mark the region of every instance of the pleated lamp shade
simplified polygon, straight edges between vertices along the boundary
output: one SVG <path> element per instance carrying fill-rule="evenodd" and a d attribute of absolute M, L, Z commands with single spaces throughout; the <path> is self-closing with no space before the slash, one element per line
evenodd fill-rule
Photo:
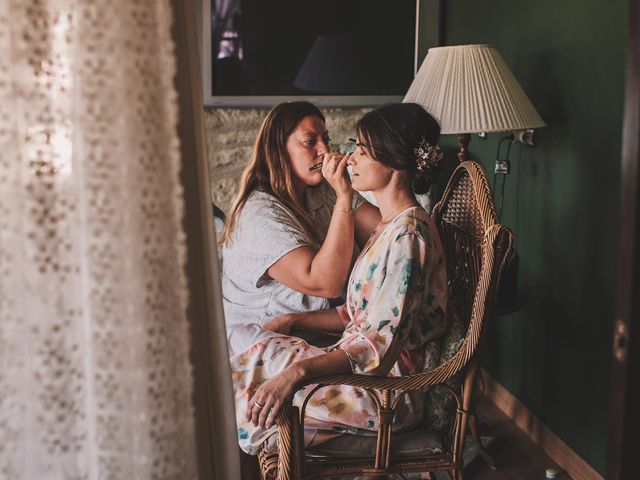
<path fill-rule="evenodd" d="M 439 123 L 443 134 L 459 134 L 523 130 L 538 128 L 546 125 L 495 48 L 489 45 L 463 45 L 443 47 L 430 48 L 403 101 L 421 104 Z"/>

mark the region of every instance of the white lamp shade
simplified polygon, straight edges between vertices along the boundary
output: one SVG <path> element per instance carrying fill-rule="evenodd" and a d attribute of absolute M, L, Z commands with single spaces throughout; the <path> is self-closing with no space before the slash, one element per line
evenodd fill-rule
<path fill-rule="evenodd" d="M 439 122 L 442 134 L 455 134 L 509 131 L 538 128 L 546 125 L 495 48 L 489 45 L 463 45 L 457 46 L 430 48 L 403 101 L 421 104 Z"/>

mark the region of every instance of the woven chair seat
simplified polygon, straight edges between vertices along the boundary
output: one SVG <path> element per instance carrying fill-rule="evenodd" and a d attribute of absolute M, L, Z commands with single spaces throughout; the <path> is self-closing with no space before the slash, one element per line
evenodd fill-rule
<path fill-rule="evenodd" d="M 305 456 L 309 458 L 317 457 L 346 458 L 357 457 L 362 459 L 375 458 L 377 436 L 373 435 L 360 435 L 344 434 L 335 438 L 312 447 L 305 449 Z M 440 454 L 444 451 L 442 438 L 439 433 L 424 427 L 419 427 L 408 431 L 394 434 L 392 438 L 392 458 L 408 456 L 426 456 Z M 278 454 L 277 434 L 269 437 L 263 448 L 266 453 Z"/>

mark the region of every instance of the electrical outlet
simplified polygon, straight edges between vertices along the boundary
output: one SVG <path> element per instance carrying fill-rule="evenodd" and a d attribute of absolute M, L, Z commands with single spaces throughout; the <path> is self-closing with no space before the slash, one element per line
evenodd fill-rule
<path fill-rule="evenodd" d="M 513 131 L 513 142 L 521 143 L 529 146 L 534 147 L 534 134 L 535 130 L 531 129 L 524 130 Z"/>
<path fill-rule="evenodd" d="M 509 160 L 496 160 L 495 164 L 495 168 L 494 173 L 499 174 L 505 175 L 510 173 L 510 164 Z"/>

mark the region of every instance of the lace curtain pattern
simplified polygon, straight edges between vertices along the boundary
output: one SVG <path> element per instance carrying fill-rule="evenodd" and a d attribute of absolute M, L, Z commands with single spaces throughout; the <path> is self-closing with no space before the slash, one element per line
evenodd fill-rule
<path fill-rule="evenodd" d="M 172 14 L 167 0 L 0 0 L 0 478 L 10 480 L 57 479 L 188 479 L 196 477 L 192 394 L 192 373 L 188 358 L 188 329 L 186 317 L 185 240 L 182 228 L 183 200 L 179 180 L 176 93 L 174 89 L 175 58 L 170 33 Z"/>

